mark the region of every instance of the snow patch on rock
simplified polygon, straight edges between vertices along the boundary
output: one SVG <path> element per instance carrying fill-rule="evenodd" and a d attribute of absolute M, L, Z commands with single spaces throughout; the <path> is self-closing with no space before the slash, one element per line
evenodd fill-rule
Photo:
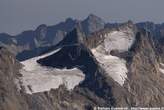
<path fill-rule="evenodd" d="M 164 74 L 164 64 L 162 63 L 160 63 L 159 67 L 159 71 Z"/>
<path fill-rule="evenodd" d="M 44 58 L 53 54 L 59 51 L 61 49 L 57 49 L 57 50 L 51 52 L 47 54 L 29 59 L 25 61 L 21 62 L 24 66 L 20 71 L 20 72 L 22 75 L 23 76 L 19 78 L 19 82 L 21 82 L 21 85 L 25 90 L 26 93 L 30 94 L 40 92 L 49 91 L 49 90 L 58 88 L 61 85 L 65 85 L 69 91 L 70 90 L 71 90 L 76 86 L 82 81 L 84 80 L 85 76 L 83 73 L 83 72 L 76 68 L 70 69 L 60 69 L 52 68 L 44 66 L 42 66 L 36 62 L 41 58 Z M 19 88 L 21 87 L 17 87 Z"/>

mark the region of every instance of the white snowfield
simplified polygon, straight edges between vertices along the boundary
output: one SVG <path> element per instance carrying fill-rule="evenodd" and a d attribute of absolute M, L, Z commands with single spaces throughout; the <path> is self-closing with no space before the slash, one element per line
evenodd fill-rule
<path fill-rule="evenodd" d="M 93 49 L 92 48 L 92 53 L 93 53 L 97 60 L 104 69 L 109 76 L 115 81 L 122 86 L 127 78 L 127 74 L 128 70 L 126 66 L 126 62 L 125 60 L 115 56 L 110 55 L 111 50 L 117 50 L 121 52 L 126 51 L 131 47 L 135 39 L 134 35 L 135 35 L 132 29 L 127 28 L 127 30 L 114 31 L 109 33 L 107 33 L 105 34 L 105 38 L 103 43 L 97 47 Z"/>
<path fill-rule="evenodd" d="M 105 34 L 104 47 L 107 52 L 110 52 L 112 50 L 117 50 L 121 52 L 123 51 L 127 51 L 131 46 L 133 43 L 135 39 L 133 30 L 128 28 L 127 28 L 126 32 L 125 30 L 119 31 L 114 31 L 110 33 Z"/>
<path fill-rule="evenodd" d="M 164 74 L 164 64 L 162 63 L 160 63 L 159 67 L 159 71 Z"/>
<path fill-rule="evenodd" d="M 39 92 L 50 91 L 48 90 L 59 88 L 60 85 L 65 85 L 69 91 L 70 90 L 71 90 L 76 86 L 82 81 L 84 80 L 85 76 L 80 70 L 76 68 L 70 69 L 60 69 L 52 68 L 44 66 L 42 66 L 35 61 L 39 60 L 40 58 L 44 58 L 53 54 L 59 51 L 61 49 L 57 49 L 57 50 L 51 52 L 47 54 L 29 59 L 25 61 L 21 62 L 24 66 L 20 71 L 20 72 L 22 75 L 23 76 L 19 78 L 19 81 L 17 81 L 16 80 L 19 90 L 21 85 L 22 86 L 23 86 L 25 90 L 26 93 L 30 94 Z M 19 85 L 18 83 L 19 82 Z"/>
<path fill-rule="evenodd" d="M 126 67 L 126 61 L 122 59 L 121 59 L 118 57 L 110 55 L 105 55 L 107 54 L 102 53 L 96 48 L 97 49 L 92 49 L 92 53 L 93 53 L 97 60 L 100 64 L 102 67 L 103 68 L 104 68 L 107 74 L 114 80 L 122 86 L 123 86 L 125 79 L 126 81 L 127 75 L 126 73 L 128 72 L 128 71 Z"/>

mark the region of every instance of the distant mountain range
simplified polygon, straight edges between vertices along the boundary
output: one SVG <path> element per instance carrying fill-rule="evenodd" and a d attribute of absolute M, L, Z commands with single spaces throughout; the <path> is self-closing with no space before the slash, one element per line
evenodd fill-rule
<path fill-rule="evenodd" d="M 37 29 L 33 31 L 31 30 L 22 32 L 22 33 L 15 36 L 11 36 L 5 33 L 1 33 L 0 36 L 0 45 L 1 45 L 8 48 L 10 51 L 16 55 L 23 52 L 28 53 L 25 51 L 33 50 L 37 48 L 42 48 L 56 45 L 58 43 L 65 37 L 67 33 L 74 29 L 75 27 L 79 27 L 83 33 L 87 36 L 97 31 L 107 28 L 111 29 L 112 28 L 116 28 L 123 23 L 105 23 L 105 21 L 95 15 L 91 14 L 87 17 L 87 18 L 81 21 L 79 20 L 75 20 L 71 18 L 67 18 L 66 21 L 58 23 L 58 24 L 50 26 L 48 26 L 44 24 L 40 25 Z M 154 36 L 159 37 L 160 37 L 164 36 L 164 31 L 163 33 L 164 25 L 164 24 L 155 24 L 152 22 L 142 22 L 136 24 L 137 27 L 146 29 L 146 30 L 151 32 Z M 35 52 L 39 54 L 41 53 L 39 52 Z"/>
<path fill-rule="evenodd" d="M 15 54 L 19 53 L 25 50 L 29 50 L 41 47 L 43 47 L 55 45 L 59 42 L 65 37 L 66 33 L 67 33 L 74 29 L 73 28 L 77 27 L 77 26 L 81 28 L 86 35 L 104 28 L 105 23 L 104 23 L 102 19 L 96 16 L 91 14 L 86 19 L 82 21 L 76 20 L 74 20 L 71 18 L 66 19 L 66 21 L 60 23 L 52 26 L 47 26 L 43 24 L 39 26 L 38 27 L 36 30 L 32 31 L 33 30 L 29 31 L 22 32 L 22 33 L 15 36 L 11 36 L 7 34 L 0 34 L 0 39 L 1 45 L 5 46 L 6 47 L 10 47 L 10 50 Z"/>

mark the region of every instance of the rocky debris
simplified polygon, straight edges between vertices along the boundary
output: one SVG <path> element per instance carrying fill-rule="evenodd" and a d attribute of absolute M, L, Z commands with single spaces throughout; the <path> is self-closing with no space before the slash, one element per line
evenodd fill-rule
<path fill-rule="evenodd" d="M 130 95 L 129 100 L 128 98 L 130 106 L 137 106 L 146 107 L 144 106 L 151 107 L 156 107 L 163 106 L 164 102 L 163 98 L 163 90 L 164 88 L 162 86 L 164 82 L 163 77 L 164 77 L 163 74 L 159 73 L 158 62 L 158 57 L 156 56 L 154 43 L 153 42 L 152 37 L 149 32 L 141 30 L 141 31 L 138 32 L 136 36 L 136 40 L 134 44 L 130 50 L 129 51 L 131 54 L 132 55 L 129 61 L 131 61 L 127 64 L 129 68 L 129 70 L 127 84 L 127 90 L 130 92 L 129 97 Z"/>
<path fill-rule="evenodd" d="M 17 86 L 15 84 L 15 80 L 20 74 L 19 75 L 19 70 L 21 67 L 21 66 L 18 61 L 14 58 L 12 54 L 5 49 L 1 47 L 0 52 L 0 84 L 0 110 L 28 110 L 28 106 L 24 99 L 23 95 L 19 92 L 17 90 Z"/>

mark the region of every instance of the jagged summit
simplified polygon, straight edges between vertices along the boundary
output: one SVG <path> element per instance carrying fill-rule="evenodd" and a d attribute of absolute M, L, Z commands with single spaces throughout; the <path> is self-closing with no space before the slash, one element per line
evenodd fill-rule
<path fill-rule="evenodd" d="M 46 24 L 42 24 L 38 26 L 36 30 L 41 30 L 39 29 L 44 28 L 48 26 Z"/>
<path fill-rule="evenodd" d="M 79 27 L 76 27 L 76 28 L 66 35 L 65 39 L 62 40 L 64 41 L 62 41 L 57 45 L 77 45 L 82 44 L 85 38 L 86 38 L 84 33 L 83 33 Z"/>
<path fill-rule="evenodd" d="M 103 20 L 101 18 L 92 13 L 91 14 L 90 13 L 86 19 L 89 20 L 96 19 Z"/>
<path fill-rule="evenodd" d="M 48 41 L 46 39 L 47 35 L 46 37 L 48 30 L 48 29 L 47 25 L 43 24 L 39 26 L 38 26 L 34 33 L 35 35 L 34 41 L 36 46 L 36 47 L 40 47 L 44 46 L 48 44 Z"/>
<path fill-rule="evenodd" d="M 86 45 L 87 45 L 91 48 L 93 48 L 97 46 L 107 40 L 108 43 L 109 41 L 109 45 L 111 41 L 114 41 L 114 39 L 118 41 L 122 39 L 122 40 L 125 39 L 123 40 L 128 39 L 131 39 L 131 36 L 134 36 L 132 37 L 133 39 L 135 35 L 137 31 L 137 30 L 136 26 L 131 22 L 125 22 L 127 23 L 123 23 L 119 25 L 116 27 L 102 29 L 99 31 L 93 33 L 86 38 Z M 116 45 L 120 46 L 118 45 L 121 43 L 122 45 L 128 45 L 123 41 L 122 44 L 120 41 L 120 43 L 116 44 L 115 43 L 115 47 Z"/>
<path fill-rule="evenodd" d="M 105 24 L 105 23 L 101 18 L 96 16 L 97 15 L 90 14 L 82 23 L 82 25 L 83 29 L 86 34 L 87 35 L 92 33 L 96 31 L 98 31 L 104 28 Z"/>
<path fill-rule="evenodd" d="M 76 21 L 77 23 L 77 20 L 69 17 L 70 18 L 66 18 L 65 22 L 67 23 L 71 23 Z"/>

